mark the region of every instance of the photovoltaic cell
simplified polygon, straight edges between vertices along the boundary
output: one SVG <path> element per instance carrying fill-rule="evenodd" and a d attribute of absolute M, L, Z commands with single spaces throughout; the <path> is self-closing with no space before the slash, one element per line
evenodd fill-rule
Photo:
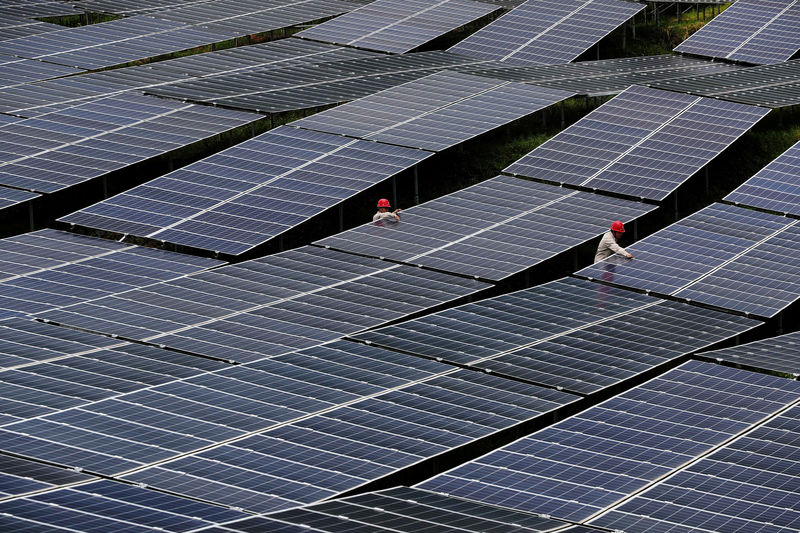
<path fill-rule="evenodd" d="M 677 532 L 696 531 L 699 527 L 711 531 L 767 531 L 779 533 L 788 533 L 800 527 L 800 487 L 798 475 L 800 471 L 800 444 L 796 434 L 800 426 L 800 409 L 795 406 L 725 446 L 637 496 L 592 523 L 615 529 Z"/>
<path fill-rule="evenodd" d="M 679 52 L 740 61 L 755 64 L 779 63 L 790 59 L 800 48 L 800 34 L 797 30 L 800 23 L 800 4 L 795 0 L 784 1 L 772 0 L 746 0 L 737 2 L 718 15 L 674 49 Z"/>
<path fill-rule="evenodd" d="M 410 51 L 446 33 L 483 17 L 500 9 L 495 5 L 463 0 L 436 0 L 432 2 L 421 0 L 377 0 L 344 15 L 302 31 L 295 35 L 302 38 L 392 53 L 402 53 Z"/>
<path fill-rule="evenodd" d="M 728 348 L 705 352 L 697 355 L 701 358 L 716 361 L 721 361 L 740 365 L 746 368 L 753 368 L 773 372 L 779 372 L 796 376 L 800 375 L 800 333 L 796 332 Z"/>
<path fill-rule="evenodd" d="M 261 512 L 275 511 L 306 503 L 312 503 L 349 490 L 478 439 L 547 413 L 574 400 L 575 396 L 462 369 L 419 382 L 254 435 L 124 476 L 128 480 L 192 497 Z"/>
<path fill-rule="evenodd" d="M 683 298 L 689 300 L 758 316 L 771 317 L 795 301 L 800 294 L 800 279 L 794 265 L 798 258 L 797 247 L 800 240 L 800 231 L 795 220 L 723 204 L 712 205 L 626 248 L 636 258 L 631 261 L 617 255 L 579 271 L 577 275 L 620 285 Z"/>
<path fill-rule="evenodd" d="M 691 361 L 663 375 L 578 414 L 420 484 L 420 488 L 500 506 L 547 514 L 555 518 L 584 521 L 616 504 L 627 496 L 656 482 L 785 408 L 799 398 L 800 384 L 781 378 L 695 361 Z"/>
<path fill-rule="evenodd" d="M 618 0 L 529 0 L 450 48 L 450 51 L 482 58 L 531 64 L 558 64 L 572 61 L 612 31 L 644 8 L 642 5 Z"/>
<path fill-rule="evenodd" d="M 221 359 L 247 362 L 321 344 L 331 340 L 413 314 L 474 293 L 488 287 L 483 283 L 419 269 L 312 247 L 305 247 L 184 277 L 177 280 L 119 294 L 45 313 L 45 317 L 55 322 L 152 343 Z M 387 291 L 394 295 L 390 306 L 376 306 L 376 302 L 384 301 Z"/>
<path fill-rule="evenodd" d="M 411 167 L 430 156 L 431 152 L 386 145 L 283 126 L 101 202 L 61 218 L 62 222 L 234 255 L 238 255 L 266 242 L 350 197 Z"/>
<path fill-rule="evenodd" d="M 0 128 L 0 184 L 45 193 L 52 193 L 102 176 L 116 170 L 179 149 L 196 142 L 261 119 L 260 115 L 180 103 L 132 94 L 126 94 L 93 101 L 54 113 L 14 123 Z"/>
<path fill-rule="evenodd" d="M 509 173 L 539 179 L 576 185 L 636 197 L 662 200 L 719 154 L 768 113 L 768 109 L 636 86 L 632 86 L 505 169 Z"/>
<path fill-rule="evenodd" d="M 723 199 L 738 205 L 749 206 L 779 212 L 785 214 L 800 215 L 800 141 L 766 166 Z"/>
<path fill-rule="evenodd" d="M 224 264 L 222 261 L 111 241 L 62 231 L 46 229 L 0 240 L 2 255 L 0 262 L 0 303 L 7 314 L 19 315 L 33 313 L 94 299 L 110 294 L 169 280 Z"/>
<path fill-rule="evenodd" d="M 564 531 L 562 522 L 519 511 L 495 507 L 480 503 L 408 487 L 398 487 L 382 491 L 363 494 L 272 514 L 268 517 L 249 519 L 225 525 L 230 529 L 245 531 L 256 524 L 265 529 L 288 524 L 309 527 L 316 531 L 333 532 L 368 527 L 377 532 L 402 531 L 466 531 L 470 532 L 489 531 L 512 531 L 516 529 L 534 532 L 555 530 Z M 576 533 L 569 529 L 568 533 Z"/>
<path fill-rule="evenodd" d="M 513 82 L 491 81 L 487 78 L 451 72 L 440 72 L 378 93 L 292 123 L 292 125 L 316 130 L 355 136 L 380 142 L 435 151 L 441 151 L 573 96 L 570 92 L 536 87 Z"/>
<path fill-rule="evenodd" d="M 0 526 L 16 531 L 26 531 L 48 527 L 60 531 L 79 531 L 89 533 L 101 533 L 111 531 L 128 533 L 162 531 L 179 533 L 218 523 L 242 518 L 247 515 L 241 512 L 108 480 L 102 480 L 69 488 L 63 488 L 25 497 L 0 502 Z"/>
<path fill-rule="evenodd" d="M 653 210 L 656 206 L 566 189 L 507 176 L 498 176 L 484 182 L 418 206 L 403 210 L 401 222 L 395 223 L 382 221 L 368 224 L 323 239 L 315 244 L 349 252 L 395 260 L 445 271 L 497 281 L 555 256 L 598 236 L 605 231 L 610 212 L 614 213 L 613 217 L 628 222 Z"/>

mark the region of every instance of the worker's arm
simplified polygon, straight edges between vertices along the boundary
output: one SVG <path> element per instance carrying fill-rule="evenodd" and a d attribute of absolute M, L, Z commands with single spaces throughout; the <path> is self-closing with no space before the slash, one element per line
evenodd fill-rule
<path fill-rule="evenodd" d="M 393 211 L 393 214 L 396 220 L 399 221 L 400 221 L 400 217 L 398 213 L 402 211 L 401 209 L 397 209 Z"/>
<path fill-rule="evenodd" d="M 603 239 L 606 240 L 606 244 L 614 253 L 622 255 L 628 258 L 633 258 L 632 254 L 628 253 L 623 247 L 619 246 L 613 236 L 606 234 Z"/>

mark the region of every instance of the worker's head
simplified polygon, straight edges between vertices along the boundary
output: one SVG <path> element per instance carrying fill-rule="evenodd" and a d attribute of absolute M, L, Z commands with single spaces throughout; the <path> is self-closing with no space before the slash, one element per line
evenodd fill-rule
<path fill-rule="evenodd" d="M 380 211 L 384 211 L 391 208 L 390 201 L 389 203 L 388 199 L 383 198 L 378 200 L 377 206 L 379 210 Z"/>
<path fill-rule="evenodd" d="M 624 224 L 620 221 L 615 221 L 611 224 L 610 228 L 613 233 L 614 233 L 615 237 L 618 237 L 625 232 Z"/>

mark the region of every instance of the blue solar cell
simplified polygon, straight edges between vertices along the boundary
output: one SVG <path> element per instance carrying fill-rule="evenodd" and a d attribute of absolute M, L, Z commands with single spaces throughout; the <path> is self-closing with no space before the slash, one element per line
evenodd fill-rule
<path fill-rule="evenodd" d="M 800 143 L 797 143 L 766 166 L 723 199 L 735 204 L 755 207 L 787 214 L 800 215 L 800 171 Z"/>

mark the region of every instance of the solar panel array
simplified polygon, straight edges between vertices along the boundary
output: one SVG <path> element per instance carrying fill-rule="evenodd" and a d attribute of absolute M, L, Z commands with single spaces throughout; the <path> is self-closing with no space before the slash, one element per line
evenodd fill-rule
<path fill-rule="evenodd" d="M 477 20 L 499 9 L 497 5 L 465 0 L 376 0 L 349 13 L 297 33 L 298 37 L 314 40 L 392 53 L 401 53 L 408 52 L 423 45 L 448 32 Z"/>
<path fill-rule="evenodd" d="M 5 498 L 53 487 L 95 479 L 86 474 L 24 459 L 0 454 L 0 497 Z"/>
<path fill-rule="evenodd" d="M 800 469 L 800 445 L 797 438 L 797 429 L 800 425 L 800 408 L 794 406 L 789 409 L 647 491 L 635 497 L 594 522 L 615 529 L 677 532 L 703 529 L 711 531 L 770 531 L 786 533 L 796 530 L 800 525 L 800 485 L 797 474 Z"/>
<path fill-rule="evenodd" d="M 234 255 L 238 255 L 266 242 L 342 201 L 419 163 L 433 153 L 282 126 L 106 200 L 60 218 L 61 222 L 159 240 L 166 242 Z"/>
<path fill-rule="evenodd" d="M 572 61 L 616 28 L 646 7 L 640 4 L 616 0 L 529 0 L 490 24 L 451 47 L 450 51 L 483 58 L 527 64 L 558 64 Z"/>
<path fill-rule="evenodd" d="M 658 481 L 787 407 L 798 399 L 800 384 L 780 378 L 690 360 L 681 366 L 598 405 L 422 483 L 417 487 L 486 503 L 578 521 L 585 520 Z"/>
<path fill-rule="evenodd" d="M 344 0 L 261 0 L 218 0 L 213 2 L 202 2 L 165 11 L 160 11 L 153 14 L 156 18 L 197 27 L 202 26 L 210 31 L 232 37 L 248 35 L 295 26 L 342 14 L 358 7 L 357 3 Z"/>
<path fill-rule="evenodd" d="M 4 16 L 0 22 L 0 40 L 5 40 L 30 36 L 42 33 L 54 31 L 63 29 L 63 26 L 56 24 L 38 21 L 20 16 L 13 15 L 9 17 Z"/>
<path fill-rule="evenodd" d="M 719 72 L 674 79 L 647 82 L 652 87 L 681 92 L 770 108 L 781 108 L 800 104 L 800 60 L 793 60 L 775 64 L 742 68 L 728 72 Z"/>
<path fill-rule="evenodd" d="M 795 267 L 799 258 L 797 248 L 800 237 L 800 231 L 795 220 L 723 204 L 712 205 L 626 248 L 635 257 L 635 261 L 624 261 L 615 256 L 579 271 L 577 275 L 597 279 L 620 285 L 688 299 L 692 301 L 759 316 L 772 317 L 800 297 L 800 276 Z"/>
<path fill-rule="evenodd" d="M 354 338 L 371 344 L 486 371 L 583 395 L 592 394 L 700 349 L 732 337 L 757 326 L 760 322 L 652 297 L 571 278 L 565 278 L 544 285 L 443 311 L 417 319 L 358 334 Z"/>
<path fill-rule="evenodd" d="M 155 12 L 198 4 L 209 1 L 210 0 L 75 0 L 73 5 L 87 12 L 96 13 L 107 13 L 128 16 L 143 14 L 151 14 Z"/>
<path fill-rule="evenodd" d="M 512 174 L 660 201 L 707 164 L 768 113 L 767 109 L 637 86 L 632 86 L 544 143 L 504 170 Z"/>
<path fill-rule="evenodd" d="M 42 196 L 40 194 L 0 186 L 0 210 L 27 203 Z"/>
<path fill-rule="evenodd" d="M 107 22 L 53 31 L 29 37 L 0 41 L 0 53 L 10 55 L 91 70 L 114 66 L 223 41 L 227 39 L 228 35 L 182 24 L 142 15 Z"/>
<path fill-rule="evenodd" d="M 411 54 L 386 56 L 353 49 L 339 48 L 362 54 L 374 54 L 370 56 L 312 65 L 298 64 L 283 68 L 279 71 L 261 69 L 247 72 L 188 81 L 149 89 L 148 93 L 164 97 L 218 105 L 227 107 L 274 113 L 296 109 L 302 109 L 354 100 L 384 89 L 420 78 L 434 72 L 466 65 L 474 65 L 485 61 L 439 51 L 422 52 Z M 302 43 L 308 46 L 333 46 L 288 38 L 286 41 Z"/>
<path fill-rule="evenodd" d="M 196 142 L 262 119 L 260 115 L 173 102 L 132 94 L 125 94 L 86 103 L 55 113 L 10 124 L 0 128 L 0 184 L 42 193 L 52 193 L 183 147 Z"/>
<path fill-rule="evenodd" d="M 180 277 L 221 265 L 222 261 L 139 246 L 134 246 L 62 231 L 46 229 L 0 240 L 2 255 L 0 262 L 0 317 L 29 314 L 86 301 L 126 290 Z"/>
<path fill-rule="evenodd" d="M 749 206 L 782 213 L 800 216 L 800 141 L 791 147 L 724 198 L 724 200 L 738 205 Z"/>
<path fill-rule="evenodd" d="M 493 80 L 484 77 L 452 72 L 439 72 L 422 78 L 301 119 L 291 123 L 295 126 L 393 144 L 435 151 L 441 151 L 503 125 L 528 115 L 573 96 L 571 92 L 535 87 L 525 84 Z"/>
<path fill-rule="evenodd" d="M 377 55 L 377 53 L 342 48 L 331 45 L 293 39 L 274 41 L 201 54 L 197 54 L 153 63 L 84 74 L 80 76 L 68 76 L 23 86 L 0 89 L 0 111 L 31 117 L 77 105 L 86 100 L 109 96 L 129 90 L 151 88 L 171 84 L 180 84 L 190 78 L 219 75 L 227 80 L 236 77 L 238 72 L 314 64 L 325 61 Z M 29 60 L 18 60 L 0 67 L 0 71 L 9 75 L 11 85 L 19 85 L 19 79 L 29 79 L 33 74 L 42 79 L 74 73 L 75 69 Z M 28 62 L 49 67 L 29 67 Z M 24 74 L 16 73 L 24 67 Z M 212 81 L 204 79 L 204 84 Z"/>
<path fill-rule="evenodd" d="M 575 396 L 466 370 L 457 370 L 304 418 L 266 431 L 122 476 L 127 480 L 203 500 L 237 506 L 256 512 L 270 512 L 315 502 L 342 493 L 518 424 L 547 414 L 575 400 Z"/>
<path fill-rule="evenodd" d="M 565 533 L 577 533 L 585 530 L 563 529 L 565 523 L 525 512 L 501 508 L 413 488 L 396 487 L 381 491 L 348 497 L 291 510 L 278 512 L 265 517 L 251 518 L 225 525 L 226 530 L 237 531 L 260 530 L 283 531 L 290 524 L 316 531 L 359 531 L 367 529 L 376 533 L 403 531 L 459 531 L 463 532 L 510 531 L 518 530 L 522 531 L 543 532 L 557 529 Z"/>
<path fill-rule="evenodd" d="M 795 378 L 800 375 L 800 333 L 796 332 L 728 348 L 706 352 L 699 354 L 701 358 L 714 361 L 732 363 L 738 366 L 772 372 L 778 372 L 791 375 Z"/>
<path fill-rule="evenodd" d="M 0 87 L 8 87 L 28 84 L 37 81 L 84 72 L 83 70 L 71 67 L 46 63 L 33 60 L 7 57 L 0 59 Z M 0 107 L 3 111 L 10 110 L 4 99 L 3 106 Z M 30 91 L 29 87 L 19 89 L 19 91 L 26 92 Z"/>
<path fill-rule="evenodd" d="M 679 52 L 740 61 L 755 64 L 779 63 L 789 59 L 800 50 L 800 34 L 797 30 L 800 23 L 800 3 L 796 0 L 783 1 L 777 0 L 742 0 L 732 5 L 690 36 L 674 49 Z"/>
<path fill-rule="evenodd" d="M 156 344 L 220 359 L 247 362 L 313 346 L 417 313 L 477 292 L 488 286 L 482 283 L 424 270 L 312 247 L 298 249 L 204 272 L 170 282 L 128 291 L 64 309 L 45 312 L 41 316 L 61 324 Z M 388 292 L 392 297 L 391 305 L 382 305 Z"/>
<path fill-rule="evenodd" d="M 506 176 L 498 176 L 457 192 L 403 211 L 401 223 L 370 223 L 323 239 L 313 244 L 358 254 L 384 258 L 489 280 L 498 281 L 557 255 L 598 236 L 605 231 L 610 211 L 614 217 L 629 222 L 655 209 L 653 205 L 600 196 Z"/>

